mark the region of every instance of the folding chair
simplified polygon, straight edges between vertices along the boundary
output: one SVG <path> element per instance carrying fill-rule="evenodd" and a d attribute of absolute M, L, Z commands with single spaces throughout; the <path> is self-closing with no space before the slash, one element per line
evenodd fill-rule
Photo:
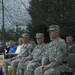
<path fill-rule="evenodd" d="M 75 53 L 71 53 L 68 55 L 68 60 L 69 68 L 71 68 L 72 72 L 71 70 L 72 74 L 73 75 L 75 74 Z"/>
<path fill-rule="evenodd" d="M 68 57 L 67 62 L 69 66 L 69 69 L 70 67 L 72 71 L 64 72 L 59 75 L 74 75 L 75 73 L 75 53 L 71 53 L 67 55 L 69 56 Z"/>

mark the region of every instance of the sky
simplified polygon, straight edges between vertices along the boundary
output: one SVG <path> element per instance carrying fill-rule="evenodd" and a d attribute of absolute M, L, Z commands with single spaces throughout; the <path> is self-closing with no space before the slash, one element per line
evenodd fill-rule
<path fill-rule="evenodd" d="M 23 28 L 26 28 L 26 25 L 30 22 L 31 18 L 30 15 L 29 15 L 27 10 L 25 10 L 29 8 L 29 1 L 31 0 L 4 0 L 4 16 L 5 22 L 4 20 L 5 24 L 5 27 L 6 29 L 15 28 L 16 24 L 17 25 Z M 2 9 L 1 11 L 2 7 L 1 0 L 0 1 L 0 29 L 2 26 Z"/>

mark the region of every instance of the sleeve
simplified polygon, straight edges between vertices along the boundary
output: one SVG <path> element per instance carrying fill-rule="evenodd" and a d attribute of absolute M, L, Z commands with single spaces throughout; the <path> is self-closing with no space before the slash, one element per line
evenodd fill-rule
<path fill-rule="evenodd" d="M 46 48 L 45 53 L 43 57 L 41 63 L 43 64 L 41 65 L 45 65 L 49 62 L 48 51 L 48 45 L 46 45 Z"/>
<path fill-rule="evenodd" d="M 58 48 L 56 49 L 58 49 L 56 53 L 56 57 L 54 57 L 52 61 L 51 61 L 49 65 L 47 65 L 49 69 L 50 68 L 56 66 L 58 66 L 60 63 L 61 65 L 64 60 L 64 57 L 67 53 L 67 46 L 65 42 L 62 42 L 58 44 Z"/>
<path fill-rule="evenodd" d="M 25 56 L 21 58 L 23 59 L 27 61 L 27 60 L 31 60 L 33 57 L 33 53 L 34 49 L 32 48 L 34 48 L 32 44 L 31 44 L 30 48 L 28 52 L 28 56 L 26 58 Z"/>
<path fill-rule="evenodd" d="M 39 54 L 39 55 L 34 61 L 34 62 L 38 62 L 36 61 L 41 62 L 42 59 L 45 53 L 46 47 L 47 46 L 44 46 Z"/>
<path fill-rule="evenodd" d="M 13 57 L 14 59 L 18 58 L 22 58 L 22 55 L 24 55 L 24 53 L 28 53 L 26 51 L 22 51 L 22 52 L 17 55 L 18 56 Z"/>
<path fill-rule="evenodd" d="M 28 50 L 29 55 L 32 55 L 32 53 L 34 49 L 33 45 L 31 43 L 30 45 L 29 52 Z"/>
<path fill-rule="evenodd" d="M 17 46 L 15 46 L 14 49 L 14 54 L 16 52 L 17 48 Z"/>
<path fill-rule="evenodd" d="M 30 55 L 24 59 L 25 61 L 32 60 L 33 56 L 31 55 Z"/>
<path fill-rule="evenodd" d="M 34 59 L 33 58 L 33 52 L 28 56 L 21 59 L 24 59 L 26 61 Z"/>
<path fill-rule="evenodd" d="M 17 54 L 16 58 L 20 58 L 24 59 L 28 56 L 31 55 L 31 54 L 33 50 L 33 48 L 31 44 L 30 44 L 26 47 L 28 48 L 23 49 L 25 50 L 23 51 L 18 55 Z M 29 58 L 30 58 L 30 57 L 29 56 Z"/>

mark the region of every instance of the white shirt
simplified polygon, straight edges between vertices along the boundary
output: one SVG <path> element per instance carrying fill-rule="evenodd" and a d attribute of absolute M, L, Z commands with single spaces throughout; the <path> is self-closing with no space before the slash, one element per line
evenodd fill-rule
<path fill-rule="evenodd" d="M 17 45 L 17 49 L 15 53 L 19 54 L 20 52 L 20 48 L 21 50 L 22 45 L 19 45 L 18 47 Z"/>

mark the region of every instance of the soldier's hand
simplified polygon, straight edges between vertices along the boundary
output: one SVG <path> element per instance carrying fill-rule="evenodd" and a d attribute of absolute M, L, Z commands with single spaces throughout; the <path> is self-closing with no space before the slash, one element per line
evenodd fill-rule
<path fill-rule="evenodd" d="M 45 72 L 48 68 L 47 66 L 42 66 L 41 69 L 41 73 Z"/>
<path fill-rule="evenodd" d="M 22 59 L 21 58 L 20 63 L 24 63 L 26 61 Z"/>
<path fill-rule="evenodd" d="M 13 60 L 13 57 L 10 57 L 12 58 L 8 58 L 11 60 Z"/>

